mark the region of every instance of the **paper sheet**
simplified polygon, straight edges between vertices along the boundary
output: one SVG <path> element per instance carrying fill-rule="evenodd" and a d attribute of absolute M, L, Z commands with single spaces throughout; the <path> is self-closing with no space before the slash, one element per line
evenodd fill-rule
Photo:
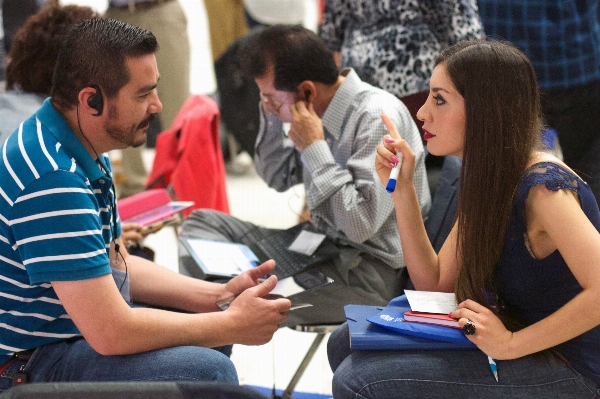
<path fill-rule="evenodd" d="M 409 303 L 412 311 L 431 313 L 447 314 L 457 309 L 457 305 L 455 295 L 454 293 L 433 292 L 423 291 L 405 290 L 404 292 Z"/>
<path fill-rule="evenodd" d="M 287 248 L 292 251 L 298 252 L 306 255 L 311 256 L 316 250 L 325 238 L 324 234 L 310 232 L 303 229 L 291 245 Z"/>

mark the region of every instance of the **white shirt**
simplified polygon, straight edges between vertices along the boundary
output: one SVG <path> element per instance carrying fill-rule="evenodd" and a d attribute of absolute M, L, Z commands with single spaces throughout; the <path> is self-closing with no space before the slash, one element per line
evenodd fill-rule
<path fill-rule="evenodd" d="M 244 0 L 244 4 L 247 11 L 255 20 L 265 25 L 284 24 L 299 24 L 303 23 L 305 16 L 305 0 Z"/>

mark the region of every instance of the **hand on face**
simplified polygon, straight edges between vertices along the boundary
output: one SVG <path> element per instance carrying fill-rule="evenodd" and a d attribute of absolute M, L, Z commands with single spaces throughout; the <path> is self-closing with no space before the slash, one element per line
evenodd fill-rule
<path fill-rule="evenodd" d="M 466 336 L 473 343 L 487 355 L 497 360 L 507 359 L 511 358 L 509 353 L 510 343 L 513 337 L 513 333 L 507 330 L 501 321 L 491 310 L 480 304 L 471 300 L 467 300 L 459 304 L 458 309 L 450 314 L 450 316 L 457 319 L 461 328 L 470 320 L 475 327 L 475 334 Z"/>
<path fill-rule="evenodd" d="M 400 173 L 397 180 L 396 190 L 402 186 L 411 186 L 414 173 L 415 163 L 416 156 L 405 140 L 401 139 L 397 130 L 390 118 L 386 115 L 382 113 L 381 117 L 387 129 L 390 134 L 383 137 L 383 144 L 378 145 L 377 149 L 377 153 L 375 161 L 375 169 L 383 185 L 386 186 L 389 179 L 391 168 L 398 163 L 397 151 L 401 151 L 402 158 Z"/>
<path fill-rule="evenodd" d="M 291 126 L 288 135 L 298 150 L 302 151 L 315 142 L 324 140 L 324 133 L 322 121 L 315 111 L 312 103 L 308 103 L 304 100 L 300 100 L 293 104 L 289 107 L 292 118 Z"/>

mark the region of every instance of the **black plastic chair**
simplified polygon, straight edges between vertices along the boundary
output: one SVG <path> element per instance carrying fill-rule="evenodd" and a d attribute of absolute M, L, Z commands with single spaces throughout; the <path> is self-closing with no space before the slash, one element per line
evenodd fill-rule
<path fill-rule="evenodd" d="M 165 382 L 147 381 L 149 382 L 89 382 L 67 383 L 34 383 L 17 386 L 6 391 L 0 395 L 0 399 L 104 399 L 108 398 L 115 399 L 238 399 L 269 399 L 257 391 L 247 387 L 217 382 L 192 382 L 188 381 L 176 382 L 169 381 Z"/>

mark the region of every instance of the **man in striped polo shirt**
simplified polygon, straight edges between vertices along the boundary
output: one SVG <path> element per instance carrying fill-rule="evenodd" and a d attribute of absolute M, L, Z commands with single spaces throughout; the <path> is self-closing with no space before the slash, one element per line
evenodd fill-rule
<path fill-rule="evenodd" d="M 20 125 L 1 148 L 0 187 L 0 392 L 19 382 L 182 380 L 217 380 L 237 383 L 237 375 L 231 360 L 214 348 L 238 343 L 257 344 L 268 342 L 286 315 L 291 303 L 286 299 L 267 300 L 263 298 L 276 284 L 275 276 L 258 285 L 257 279 L 271 272 L 275 264 L 270 261 L 221 285 L 183 276 L 143 259 L 128 254 L 122 242 L 109 161 L 104 152 L 144 144 L 149 122 L 162 107 L 156 91 L 159 75 L 154 54 L 157 48 L 156 40 L 150 32 L 111 19 L 94 19 L 82 22 L 71 30 L 59 55 L 53 79 L 52 95 L 35 114 Z M 214 301 L 238 295 L 226 311 L 220 312 Z M 130 300 L 159 308 L 130 306 Z M 163 308 L 181 309 L 185 312 L 168 311 Z"/>

